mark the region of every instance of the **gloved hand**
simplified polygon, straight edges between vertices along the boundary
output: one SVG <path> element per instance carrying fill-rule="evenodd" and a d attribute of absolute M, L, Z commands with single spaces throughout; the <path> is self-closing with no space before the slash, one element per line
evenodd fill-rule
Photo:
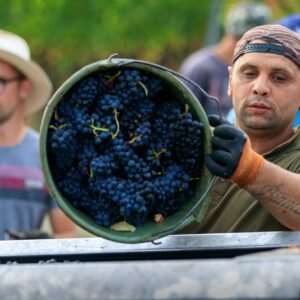
<path fill-rule="evenodd" d="M 212 174 L 225 178 L 229 178 L 241 187 L 251 183 L 255 180 L 258 172 L 264 161 L 264 158 L 253 150 L 249 138 L 242 131 L 232 125 L 221 121 L 220 116 L 212 115 L 208 117 L 210 123 L 214 128 L 212 140 L 212 153 L 206 156 L 205 160 L 207 167 Z"/>
<path fill-rule="evenodd" d="M 7 231 L 4 231 L 8 234 L 9 238 L 13 240 L 32 239 L 48 239 L 53 237 L 49 234 L 45 232 L 39 230 L 27 231 L 5 230 Z"/>

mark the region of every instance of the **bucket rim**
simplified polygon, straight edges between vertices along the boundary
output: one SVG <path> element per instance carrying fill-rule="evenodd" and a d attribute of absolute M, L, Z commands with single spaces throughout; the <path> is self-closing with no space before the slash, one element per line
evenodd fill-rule
<path fill-rule="evenodd" d="M 153 235 L 149 235 L 149 232 L 141 232 L 138 227 L 135 233 L 131 233 L 114 231 L 99 225 L 95 225 L 92 219 L 88 217 L 91 221 L 87 222 L 87 215 L 74 208 L 70 208 L 70 203 L 62 195 L 56 186 L 53 178 L 51 172 L 47 157 L 47 138 L 50 122 L 56 107 L 59 102 L 68 91 L 78 82 L 90 74 L 100 70 L 103 71 L 113 68 L 120 68 L 119 64 L 123 62 L 128 62 L 132 63 L 125 68 L 140 68 L 142 61 L 122 58 L 114 58 L 109 60 L 101 60 L 84 66 L 67 79 L 57 90 L 50 99 L 44 111 L 41 122 L 40 133 L 40 153 L 42 165 L 42 169 L 44 173 L 50 194 L 55 200 L 60 208 L 76 223 L 87 231 L 96 235 L 113 241 L 125 243 L 138 243 L 156 240 L 173 232 L 174 228 L 174 224 L 167 226 L 153 223 L 157 229 Z M 182 92 L 184 96 L 190 99 L 194 98 L 193 107 L 198 118 L 201 114 L 201 120 L 204 124 L 205 139 L 204 146 L 204 154 L 211 153 L 211 132 L 205 112 L 195 96 L 186 85 L 169 72 L 167 76 L 155 71 L 155 63 L 150 67 L 143 66 L 142 70 L 148 71 L 168 81 L 169 84 L 173 83 L 176 88 Z M 210 183 L 213 179 L 213 175 L 207 170 L 206 166 L 203 166 L 203 173 L 206 178 L 206 190 L 202 193 L 207 195 Z M 194 212 L 185 217 L 178 229 L 184 227 L 197 219 Z M 206 211 L 208 206 L 208 200 L 202 199 L 203 204 L 197 214 L 201 213 L 203 216 Z M 176 218 L 180 213 L 175 214 L 167 217 L 167 219 Z M 183 219 L 184 215 L 178 218 Z M 163 231 L 163 234 L 158 233 Z"/>

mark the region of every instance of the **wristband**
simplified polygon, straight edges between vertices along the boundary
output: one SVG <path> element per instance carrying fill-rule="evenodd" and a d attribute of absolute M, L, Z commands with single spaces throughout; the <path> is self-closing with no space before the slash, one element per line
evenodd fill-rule
<path fill-rule="evenodd" d="M 264 160 L 263 156 L 259 154 L 252 149 L 251 144 L 249 139 L 248 138 L 244 146 L 242 154 L 237 167 L 234 173 L 230 179 L 240 186 L 241 187 L 248 185 L 255 181 L 256 178 L 258 173 L 264 162 Z"/>

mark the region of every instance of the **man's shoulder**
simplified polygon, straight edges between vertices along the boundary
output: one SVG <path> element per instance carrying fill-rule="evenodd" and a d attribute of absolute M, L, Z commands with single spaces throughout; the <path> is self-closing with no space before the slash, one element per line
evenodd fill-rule
<path fill-rule="evenodd" d="M 210 65 L 213 60 L 214 62 L 214 54 L 211 47 L 207 48 L 204 48 L 197 51 L 188 56 L 183 62 L 180 68 L 180 70 L 183 74 L 189 72 L 189 70 L 197 68 L 200 66 L 204 67 Z"/>
<path fill-rule="evenodd" d="M 214 56 L 213 47 L 206 47 L 201 49 L 200 49 L 194 52 L 187 57 L 186 60 L 187 61 L 191 60 L 192 61 L 202 61 L 208 58 L 212 58 Z"/>
<path fill-rule="evenodd" d="M 39 133 L 35 130 L 31 128 L 28 128 L 26 134 L 24 138 L 24 143 L 28 144 L 37 143 L 38 143 L 39 139 Z"/>
<path fill-rule="evenodd" d="M 270 161 L 277 164 L 286 169 L 297 173 L 300 173 L 300 127 L 296 128 L 294 135 L 289 139 L 289 140 L 275 148 L 270 152 L 265 154 L 264 156 Z"/>
<path fill-rule="evenodd" d="M 15 151 L 17 151 L 22 152 L 27 154 L 27 156 L 33 155 L 34 156 L 38 155 L 39 147 L 39 136 L 38 132 L 31 128 L 28 128 L 24 137 L 23 141 L 15 147 Z"/>
<path fill-rule="evenodd" d="M 0 148 L 0 164 L 17 166 L 23 168 L 40 168 L 39 144 L 38 133 L 34 130 L 30 129 L 26 129 L 26 133 L 22 141 L 14 146 L 10 147 Z"/>
<path fill-rule="evenodd" d="M 285 148 L 285 152 L 294 152 L 300 154 L 300 126 L 298 126 L 294 128 L 294 133 L 292 137 L 286 142 L 287 147 L 286 148 L 284 143 L 283 145 L 284 150 Z"/>
<path fill-rule="evenodd" d="M 39 133 L 34 129 L 29 127 L 27 130 L 27 133 L 25 134 L 29 135 L 27 136 L 33 139 L 38 139 L 39 137 Z"/>

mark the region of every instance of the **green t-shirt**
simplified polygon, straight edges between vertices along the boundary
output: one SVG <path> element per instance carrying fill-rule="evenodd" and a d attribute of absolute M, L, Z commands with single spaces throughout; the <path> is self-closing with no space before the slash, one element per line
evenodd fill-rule
<path fill-rule="evenodd" d="M 211 192 L 211 201 L 209 205 L 208 211 L 204 219 L 201 223 L 195 223 L 190 225 L 183 230 L 184 233 L 213 233 L 236 232 L 272 231 L 290 230 L 281 224 L 251 195 L 245 190 L 240 188 L 229 180 L 218 178 Z M 264 155 L 265 159 L 288 170 L 296 173 L 300 173 L 300 128 L 298 127 L 294 135 L 286 142 L 278 146 L 274 149 Z"/>

